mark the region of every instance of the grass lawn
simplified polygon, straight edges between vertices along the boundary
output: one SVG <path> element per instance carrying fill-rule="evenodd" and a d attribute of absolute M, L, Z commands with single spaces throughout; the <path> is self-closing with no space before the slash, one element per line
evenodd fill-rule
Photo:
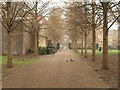
<path fill-rule="evenodd" d="M 15 57 L 13 59 L 13 64 L 16 65 L 23 65 L 30 64 L 38 60 L 37 59 L 37 58 L 34 57 L 30 58 L 21 58 L 23 57 L 19 58 Z M 6 64 L 7 62 L 7 56 L 0 56 L 0 63 L 2 64 Z"/>
<path fill-rule="evenodd" d="M 0 56 L 0 64 L 2 64 L 2 76 L 3 78 L 7 76 L 12 73 L 14 69 L 15 68 L 25 65 L 31 64 L 37 61 L 38 61 L 37 57 L 31 56 L 33 57 L 21 57 L 23 56 L 20 57 L 14 56 L 13 59 L 14 68 L 10 68 L 6 68 L 7 58 L 7 56 Z"/>
<path fill-rule="evenodd" d="M 120 54 L 120 50 L 110 50 L 108 51 L 109 55 Z M 102 52 L 104 51 L 100 51 L 96 50 L 96 54 L 98 55 L 102 55 Z M 87 50 L 88 54 L 92 54 L 92 50 L 90 49 Z"/>

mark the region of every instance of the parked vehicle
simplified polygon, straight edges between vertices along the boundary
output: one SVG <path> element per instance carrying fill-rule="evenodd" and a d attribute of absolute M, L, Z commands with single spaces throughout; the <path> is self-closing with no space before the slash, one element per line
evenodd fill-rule
<path fill-rule="evenodd" d="M 51 46 L 47 46 L 47 54 L 52 54 L 50 53 L 55 54 L 57 52 L 55 47 L 53 45 Z"/>

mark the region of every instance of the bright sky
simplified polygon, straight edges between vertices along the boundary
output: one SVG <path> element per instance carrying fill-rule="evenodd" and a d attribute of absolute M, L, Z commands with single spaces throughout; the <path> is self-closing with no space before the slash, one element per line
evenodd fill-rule
<path fill-rule="evenodd" d="M 119 27 L 118 23 L 115 23 L 110 29 L 110 30 L 114 30 L 118 29 L 118 25 Z M 109 27 L 109 24 L 108 25 Z"/>

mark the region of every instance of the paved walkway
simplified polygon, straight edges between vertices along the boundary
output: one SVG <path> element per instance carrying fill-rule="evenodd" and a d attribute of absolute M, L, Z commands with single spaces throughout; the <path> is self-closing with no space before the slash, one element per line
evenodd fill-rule
<path fill-rule="evenodd" d="M 39 62 L 34 63 L 30 65 L 25 66 L 18 69 L 10 76 L 4 80 L 3 81 L 3 87 L 6 88 L 103 88 L 105 87 L 105 83 L 98 78 L 97 76 L 87 64 L 84 60 L 80 60 L 80 57 L 72 51 L 62 51 L 60 52 L 59 52 L 54 55 L 40 56 L 40 58 Z M 70 59 L 70 58 L 75 60 L 73 62 L 69 61 L 67 62 L 65 61 Z"/>

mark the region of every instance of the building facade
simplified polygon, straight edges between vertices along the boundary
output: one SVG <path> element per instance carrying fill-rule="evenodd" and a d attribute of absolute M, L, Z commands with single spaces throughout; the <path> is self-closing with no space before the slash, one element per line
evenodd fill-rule
<path fill-rule="evenodd" d="M 109 30 L 108 37 L 108 43 L 109 49 L 114 48 L 112 49 L 117 49 L 118 47 L 118 30 Z M 96 43 L 99 45 L 97 46 L 103 48 L 103 30 L 101 29 L 97 31 L 96 36 Z"/>
<path fill-rule="evenodd" d="M 27 49 L 34 48 L 34 40 L 33 42 L 34 38 L 34 37 L 30 34 L 26 32 L 25 33 L 25 29 L 30 29 L 26 27 L 25 27 L 23 23 L 20 23 L 17 28 L 13 31 L 12 42 L 12 50 L 13 54 L 17 55 L 21 55 L 26 54 Z M 7 33 L 4 27 L 2 25 L 2 31 L 1 29 L 2 33 L 2 54 L 7 54 Z"/>

